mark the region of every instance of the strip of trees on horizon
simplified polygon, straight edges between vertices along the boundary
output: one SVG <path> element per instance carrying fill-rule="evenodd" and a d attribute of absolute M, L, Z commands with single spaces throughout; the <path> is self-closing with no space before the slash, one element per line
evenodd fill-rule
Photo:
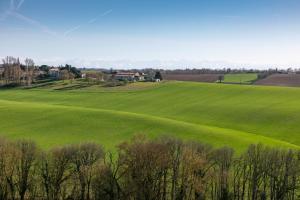
<path fill-rule="evenodd" d="M 161 69 L 160 71 L 165 74 L 234 74 L 247 73 L 266 74 L 281 74 L 294 73 L 299 74 L 300 72 L 300 68 L 283 68 L 281 69 L 277 68 L 261 69 L 251 68 L 251 66 L 247 67 L 249 68 L 234 68 L 226 67 L 218 69 L 201 67 L 197 68 L 176 69 L 165 69 L 167 70 Z"/>
<path fill-rule="evenodd" d="M 15 58 L 11 56 L 7 56 L 6 58 L 2 60 L 3 64 L 3 70 L 2 74 L 0 74 L 6 85 L 11 84 L 19 84 L 23 83 L 27 85 L 31 84 L 34 78 L 34 71 L 36 70 L 34 62 L 32 59 L 28 58 L 25 59 L 25 63 L 23 66 L 21 63 L 19 59 L 20 58 Z"/>
<path fill-rule="evenodd" d="M 20 59 L 12 56 L 8 56 L 2 60 L 2 67 L 0 64 L 0 84 L 6 85 L 15 86 L 24 85 L 29 86 L 33 83 L 38 79 L 42 79 L 53 78 L 61 80 L 72 80 L 75 78 L 80 78 L 81 74 L 80 70 L 67 64 L 65 66 L 61 66 L 57 67 L 58 72 L 58 76 L 52 77 L 49 72 L 52 67 L 45 65 L 40 66 L 36 66 L 33 60 L 34 59 L 26 58 L 23 64 Z"/>
<path fill-rule="evenodd" d="M 219 148 L 214 148 L 208 145 L 195 142 L 184 142 L 175 138 L 163 137 L 153 140 L 148 139 L 144 136 L 140 135 L 134 137 L 131 141 L 121 143 L 113 153 L 105 152 L 101 145 L 90 143 L 63 146 L 44 151 L 38 148 L 34 142 L 22 140 L 18 141 L 10 141 L 0 138 L 0 199 L 22 200 L 26 199 L 65 200 L 69 199 L 88 200 L 117 200 L 121 199 L 130 200 L 202 200 L 206 199 L 219 200 L 268 200 L 295 200 L 300 198 L 300 151 L 271 148 L 261 145 L 250 145 L 246 151 L 240 154 L 234 154 L 233 149 L 227 147 Z"/>

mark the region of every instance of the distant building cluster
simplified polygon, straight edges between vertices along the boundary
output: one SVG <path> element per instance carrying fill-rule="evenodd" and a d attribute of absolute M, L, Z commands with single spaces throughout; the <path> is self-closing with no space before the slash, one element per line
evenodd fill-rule
<path fill-rule="evenodd" d="M 131 72 L 117 72 L 117 73 L 113 75 L 114 79 L 121 81 L 134 81 L 132 82 L 139 81 L 144 81 L 145 74 L 143 73 L 135 72 L 137 73 Z"/>
<path fill-rule="evenodd" d="M 158 82 L 162 80 L 162 75 L 158 76 L 157 73 L 160 73 L 154 71 L 147 74 L 143 72 L 135 71 L 127 71 L 119 70 L 121 71 L 105 70 L 94 70 L 90 71 L 87 71 L 82 73 L 81 77 L 87 79 L 99 80 L 103 81 L 110 80 L 126 82 L 140 82 L 144 81 L 153 82 Z"/>
<path fill-rule="evenodd" d="M 291 86 L 300 86 L 300 69 L 295 69 L 291 68 L 285 69 L 270 69 L 266 70 L 250 69 L 230 69 L 232 68 L 214 69 L 203 68 L 195 69 L 177 69 L 169 70 L 159 69 L 159 70 L 151 68 L 143 69 L 120 70 L 93 68 L 77 68 L 67 64 L 64 66 L 53 66 L 43 65 L 37 66 L 32 59 L 27 58 L 22 62 L 17 58 L 10 56 L 8 56 L 2 60 L 3 64 L 0 64 L 0 86 L 10 86 L 27 85 L 29 86 L 33 83 L 37 83 L 41 80 L 70 80 L 71 82 L 75 79 L 83 79 L 90 84 L 96 84 L 110 86 L 119 86 L 134 82 L 159 82 L 162 80 L 187 81 L 217 83 L 215 82 L 225 83 L 224 79 L 227 74 L 256 74 L 257 78 L 253 79 L 252 84 L 272 85 Z"/>

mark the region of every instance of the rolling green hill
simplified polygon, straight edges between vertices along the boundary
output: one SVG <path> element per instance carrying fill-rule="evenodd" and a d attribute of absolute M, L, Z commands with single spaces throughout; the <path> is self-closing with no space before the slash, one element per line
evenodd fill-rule
<path fill-rule="evenodd" d="M 274 146 L 297 148 L 300 146 L 300 88 L 284 88 L 256 86 L 236 85 L 210 84 L 187 82 L 168 82 L 159 84 L 138 84 L 131 87 L 106 89 L 102 88 L 88 88 L 80 90 L 54 90 L 50 88 L 44 89 L 14 89 L 0 90 L 0 135 L 10 138 L 27 138 L 37 141 L 41 147 L 47 148 L 61 144 L 89 141 L 94 141 L 103 144 L 108 148 L 112 148 L 121 141 L 130 139 L 133 135 L 141 133 L 154 137 L 161 135 L 172 135 L 189 140 L 197 140 L 217 146 L 230 146 L 239 151 L 245 148 L 252 143 L 262 143 Z"/>

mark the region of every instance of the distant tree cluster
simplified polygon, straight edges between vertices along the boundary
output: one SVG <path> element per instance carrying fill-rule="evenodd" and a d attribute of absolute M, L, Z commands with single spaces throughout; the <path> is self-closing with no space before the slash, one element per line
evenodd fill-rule
<path fill-rule="evenodd" d="M 155 73 L 154 79 L 163 80 L 161 73 L 158 71 Z"/>
<path fill-rule="evenodd" d="M 59 67 L 60 71 L 64 73 L 64 74 L 68 74 L 69 77 L 74 78 L 81 78 L 81 71 L 77 69 L 78 68 L 72 66 L 68 64 L 67 64 L 63 67 L 64 66 Z"/>
<path fill-rule="evenodd" d="M 63 80 L 72 80 L 77 78 L 81 78 L 81 71 L 75 67 L 72 66 L 68 64 L 64 65 L 66 66 L 52 67 L 51 67 L 47 65 L 42 65 L 38 68 L 40 72 L 42 72 L 44 73 L 40 73 L 40 74 L 39 78 L 43 79 L 44 78 L 49 78 Z M 52 73 L 52 70 L 54 70 L 54 73 Z"/>
<path fill-rule="evenodd" d="M 30 85 L 33 81 L 35 77 L 35 73 L 34 75 L 35 69 L 36 71 L 35 65 L 33 60 L 28 58 L 25 59 L 25 64 L 22 64 L 19 59 L 11 56 L 7 56 L 6 58 L 2 59 L 3 65 L 2 64 L 3 69 L 2 74 L 0 71 L 0 77 L 4 82 L 7 85 L 11 84 L 18 85 L 23 84 Z"/>
<path fill-rule="evenodd" d="M 29 58 L 24 59 L 24 63 L 20 62 L 20 59 L 12 56 L 8 56 L 2 60 L 2 66 L 0 63 L 0 84 L 15 86 L 22 85 L 30 86 L 34 82 L 39 79 L 49 79 L 72 80 L 76 78 L 81 78 L 81 71 L 75 67 L 67 64 L 65 66 L 55 67 L 51 67 L 47 65 L 36 66 L 33 60 Z"/>
<path fill-rule="evenodd" d="M 294 200 L 299 199 L 300 185 L 300 153 L 292 150 L 271 149 L 260 145 L 251 145 L 244 153 L 235 156 L 233 150 L 229 148 L 222 148 L 216 149 L 204 144 L 193 142 L 185 142 L 171 138 L 162 138 L 155 140 L 150 140 L 138 135 L 129 142 L 124 142 L 119 145 L 115 154 L 105 153 L 102 147 L 96 144 L 90 143 L 66 146 L 46 151 L 39 150 L 33 142 L 25 141 L 19 141 L 13 142 L 2 139 L 0 141 L 0 199 L 28 199 L 65 200 L 69 199 L 88 200 L 117 200 L 121 199 L 150 200 L 188 200 L 192 199 L 199 200 L 209 199 L 218 200 L 241 200 L 245 199 L 254 200 L 268 199 L 273 200 Z"/>

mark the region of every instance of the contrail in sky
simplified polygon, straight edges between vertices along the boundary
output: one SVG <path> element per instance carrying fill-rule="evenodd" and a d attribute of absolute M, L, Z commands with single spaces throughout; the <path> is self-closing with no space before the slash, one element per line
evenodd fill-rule
<path fill-rule="evenodd" d="M 25 0 L 20 0 L 17 4 L 15 0 L 10 0 L 10 8 L 6 11 L 2 17 L 0 17 L 0 21 L 4 21 L 7 17 L 11 16 L 16 18 L 28 24 L 35 26 L 44 32 L 51 35 L 57 35 L 57 33 L 51 30 L 45 25 L 41 24 L 40 22 L 36 20 L 26 16 L 20 13 L 19 11 L 22 5 L 24 4 Z"/>
<path fill-rule="evenodd" d="M 81 25 L 79 25 L 77 26 L 72 28 L 64 32 L 64 36 L 66 36 L 75 31 L 81 28 Z"/>
<path fill-rule="evenodd" d="M 10 6 L 8 10 L 4 12 L 5 13 L 1 16 L 0 17 L 0 21 L 4 21 L 5 20 L 10 16 L 18 19 L 26 23 L 34 26 L 38 28 L 45 33 L 55 36 L 57 36 L 57 33 L 54 31 L 50 30 L 48 26 L 44 25 L 38 21 L 34 19 L 24 15 L 19 12 L 20 9 L 25 2 L 25 0 L 20 0 L 18 1 L 14 0 L 10 0 Z M 109 15 L 113 10 L 111 9 L 109 10 L 108 10 L 103 13 L 95 18 L 89 20 L 86 24 L 92 24 L 96 22 L 97 21 L 99 17 L 103 17 Z M 64 38 L 65 37 L 81 28 L 85 25 L 79 25 L 65 31 L 63 34 Z"/>
<path fill-rule="evenodd" d="M 97 17 L 89 20 L 87 23 L 87 24 L 91 24 L 95 23 L 98 19 L 99 17 L 103 17 L 109 14 L 114 10 L 111 9 L 109 10 L 108 10 L 103 13 Z M 77 26 L 76 26 L 67 30 L 68 31 L 65 31 L 63 35 L 66 37 L 67 36 L 71 33 L 79 29 L 83 26 L 85 25 L 79 25 Z"/>
<path fill-rule="evenodd" d="M 48 27 L 33 19 L 23 15 L 17 12 L 11 12 L 10 15 L 18 19 L 27 23 L 28 24 L 30 24 L 35 26 L 42 30 L 42 31 L 51 35 L 56 35 L 56 32 L 50 30 Z"/>
<path fill-rule="evenodd" d="M 25 1 L 26 0 L 20 0 L 19 4 L 18 4 L 16 9 L 19 10 L 22 5 Z"/>

